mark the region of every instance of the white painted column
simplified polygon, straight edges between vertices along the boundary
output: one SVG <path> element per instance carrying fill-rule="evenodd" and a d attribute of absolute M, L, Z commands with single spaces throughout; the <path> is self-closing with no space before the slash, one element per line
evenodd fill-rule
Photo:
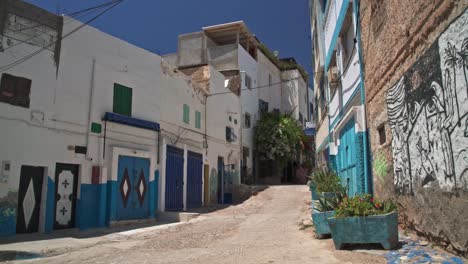
<path fill-rule="evenodd" d="M 188 153 L 187 146 L 188 145 L 184 144 L 184 159 L 183 178 L 183 210 L 186 211 L 187 209 L 187 175 L 188 157 Z"/>
<path fill-rule="evenodd" d="M 166 145 L 166 141 L 165 137 L 162 137 L 162 149 L 160 153 L 162 154 L 160 158 L 160 163 L 161 161 L 160 168 L 161 168 L 159 178 L 159 190 L 158 195 L 159 195 L 158 199 L 159 203 L 159 209 L 164 212 L 165 210 L 165 194 L 166 167 L 166 154 L 167 150 Z"/>

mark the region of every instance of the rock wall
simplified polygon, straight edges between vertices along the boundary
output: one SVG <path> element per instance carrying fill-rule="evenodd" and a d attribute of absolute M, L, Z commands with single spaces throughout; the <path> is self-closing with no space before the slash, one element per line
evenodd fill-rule
<path fill-rule="evenodd" d="M 392 0 L 386 1 L 362 0 L 360 8 L 361 37 L 368 122 L 370 133 L 375 194 L 382 198 L 396 198 L 399 204 L 401 224 L 414 230 L 454 252 L 468 256 L 468 175 L 468 28 L 468 1 L 431 0 L 403 1 Z"/>

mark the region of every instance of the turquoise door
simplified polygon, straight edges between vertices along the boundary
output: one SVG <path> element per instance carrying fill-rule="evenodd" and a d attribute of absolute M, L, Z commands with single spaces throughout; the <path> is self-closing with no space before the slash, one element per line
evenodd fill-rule
<path fill-rule="evenodd" d="M 149 171 L 150 163 L 149 159 L 127 156 L 119 156 L 118 169 L 118 180 L 119 192 L 117 206 L 117 220 L 126 220 L 147 218 L 149 214 L 148 190 L 149 186 Z"/>
<path fill-rule="evenodd" d="M 347 192 L 349 196 L 353 196 L 357 193 L 356 168 L 356 161 L 355 128 L 355 123 L 353 118 L 343 128 L 340 133 L 340 143 L 338 151 L 338 173 L 341 179 L 344 186 L 346 186 Z"/>

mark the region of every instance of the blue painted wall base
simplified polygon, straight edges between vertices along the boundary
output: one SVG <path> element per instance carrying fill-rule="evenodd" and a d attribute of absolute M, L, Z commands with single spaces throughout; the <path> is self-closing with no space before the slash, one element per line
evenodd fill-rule
<path fill-rule="evenodd" d="M 3 207 L 1 208 L 0 209 L 0 236 L 7 236 L 14 235 L 16 232 L 16 220 L 17 216 L 16 212 L 16 208 L 11 208 Z"/>
<path fill-rule="evenodd" d="M 47 182 L 47 189 L 46 206 L 46 210 L 45 229 L 44 227 L 45 233 L 50 233 L 53 231 L 55 203 L 55 183 L 49 175 Z"/>

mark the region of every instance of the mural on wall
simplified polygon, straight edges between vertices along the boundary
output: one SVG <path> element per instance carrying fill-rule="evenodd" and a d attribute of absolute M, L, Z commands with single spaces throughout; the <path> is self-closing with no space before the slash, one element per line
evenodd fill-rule
<path fill-rule="evenodd" d="M 414 194 L 418 187 L 433 188 L 437 186 L 445 191 L 452 191 L 456 189 L 468 189 L 468 81 L 467 77 L 468 61 L 468 10 L 453 22 L 449 27 L 388 92 L 386 100 L 390 127 L 393 135 L 392 144 L 394 175 L 394 183 L 396 192 L 402 194 Z"/>

